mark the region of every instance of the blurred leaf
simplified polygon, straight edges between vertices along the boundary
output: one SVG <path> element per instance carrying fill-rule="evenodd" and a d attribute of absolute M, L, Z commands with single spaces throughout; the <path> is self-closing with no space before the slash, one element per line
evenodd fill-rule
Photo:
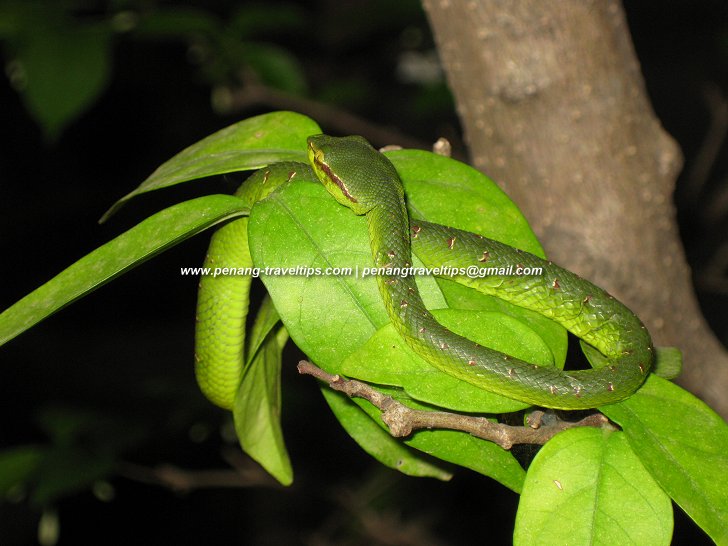
<path fill-rule="evenodd" d="M 176 5 L 172 8 L 162 8 L 142 13 L 134 27 L 135 34 L 143 37 L 154 38 L 166 37 L 177 38 L 185 38 L 192 34 L 204 34 L 213 35 L 221 31 L 221 21 L 209 11 Z"/>
<path fill-rule="evenodd" d="M 77 446 L 54 446 L 48 450 L 40 464 L 35 478 L 36 484 L 31 495 L 32 502 L 38 506 L 46 506 L 65 496 L 88 489 L 97 480 L 108 477 L 114 469 L 116 462 L 114 455 L 104 451 L 96 453 Z"/>
<path fill-rule="evenodd" d="M 20 446 L 0 451 L 0 495 L 7 495 L 17 488 L 23 486 L 35 474 L 40 463 L 46 451 L 45 448 L 38 446 Z"/>
<path fill-rule="evenodd" d="M 74 408 L 56 407 L 48 407 L 39 412 L 37 419 L 40 426 L 47 435 L 53 444 L 63 446 L 70 446 L 75 442 L 83 435 L 98 425 L 101 415 L 97 413 L 89 411 L 85 411 Z"/>
<path fill-rule="evenodd" d="M 42 513 L 41 517 L 38 524 L 38 542 L 40 546 L 56 546 L 60 533 L 60 519 L 57 510 L 53 508 L 45 508 Z"/>
<path fill-rule="evenodd" d="M 55 6 L 47 6 L 44 16 L 40 11 L 41 6 L 35 2 L 27 0 L 5 0 L 0 3 L 0 38 L 5 39 L 15 39 L 27 29 L 38 24 L 38 20 L 57 17 L 63 12 Z"/>
<path fill-rule="evenodd" d="M 241 49 L 241 54 L 244 61 L 255 71 L 262 83 L 273 88 L 289 92 L 293 94 L 303 94 L 307 88 L 305 74 L 298 60 L 288 51 L 279 47 L 267 44 L 246 42 Z"/>
<path fill-rule="evenodd" d="M 37 19 L 35 24 L 12 39 L 13 61 L 16 74 L 13 80 L 29 111 L 42 126 L 47 137 L 51 140 L 56 140 L 65 127 L 88 109 L 96 100 L 107 84 L 110 74 L 111 30 L 105 25 L 80 25 L 64 18 L 50 19 Z"/>
<path fill-rule="evenodd" d="M 305 29 L 307 21 L 306 13 L 301 6 L 291 3 L 287 4 L 277 3 L 273 5 L 260 2 L 243 4 L 234 12 L 227 26 L 241 38 L 262 37 L 268 38 L 272 35 L 280 34 L 289 35 L 292 31 Z"/>
<path fill-rule="evenodd" d="M 80 259 L 49 281 L 26 296 L 0 314 L 0 346 L 6 342 L 78 299 L 152 257 L 219 222 L 248 213 L 247 209 L 237 197 L 226 195 L 209 195 L 177 204 L 151 216 L 124 233 Z"/>

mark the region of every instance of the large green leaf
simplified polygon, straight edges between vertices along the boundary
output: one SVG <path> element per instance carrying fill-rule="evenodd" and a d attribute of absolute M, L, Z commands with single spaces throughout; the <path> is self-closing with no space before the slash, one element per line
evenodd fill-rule
<path fill-rule="evenodd" d="M 211 195 L 187 201 L 168 208 L 148 218 L 116 238 L 88 254 L 0 314 L 0 346 L 6 342 L 76 300 L 163 251 L 221 221 L 246 214 L 247 209 L 237 197 L 222 195 Z"/>
<path fill-rule="evenodd" d="M 308 117 L 292 112 L 273 112 L 244 120 L 212 134 L 185 149 L 161 165 L 138 187 L 115 203 L 101 218 L 102 223 L 127 201 L 136 195 L 192 180 L 231 172 L 256 169 L 276 162 L 287 161 L 307 161 L 306 150 L 306 137 L 321 132 L 317 124 Z"/>
<path fill-rule="evenodd" d="M 270 268 L 269 273 L 261 272 L 261 277 L 273 299 L 276 307 L 293 340 L 309 357 L 332 373 L 343 359 L 388 321 L 373 278 L 357 279 L 354 275 L 338 276 L 295 274 L 283 274 L 283 268 L 303 268 L 354 267 L 358 264 L 368 264 L 370 254 L 366 229 L 361 223 L 362 218 L 357 217 L 334 201 L 319 183 L 293 183 L 252 208 L 248 231 L 251 254 L 256 267 Z"/>
<path fill-rule="evenodd" d="M 683 509 L 718 544 L 728 544 L 728 432 L 728 424 L 704 403 L 686 391 L 664 379 L 652 374 L 643 387 L 627 400 L 616 404 L 600 407 L 601 411 L 621 426 L 632 447 L 646 467 L 662 487 Z"/>
<path fill-rule="evenodd" d="M 593 545 L 669 545 L 672 532 L 672 507 L 669 499 L 642 465 L 622 433 L 590 428 L 578 428 L 565 431 L 556 436 L 541 449 L 530 466 L 521 496 L 514 534 L 514 545 L 554 544 Z"/>

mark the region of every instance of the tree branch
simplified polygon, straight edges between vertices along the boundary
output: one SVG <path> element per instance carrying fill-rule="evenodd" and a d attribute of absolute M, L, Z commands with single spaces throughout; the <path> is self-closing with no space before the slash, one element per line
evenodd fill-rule
<path fill-rule="evenodd" d="M 599 413 L 592 414 L 576 422 L 555 419 L 547 424 L 543 412 L 534 412 L 529 420 L 529 426 L 514 426 L 493 422 L 486 418 L 440 411 L 415 410 L 380 392 L 364 382 L 346 379 L 340 376 L 327 373 L 310 362 L 303 360 L 298 363 L 298 373 L 312 376 L 328 384 L 330 388 L 343 393 L 352 398 L 363 398 L 382 411 L 381 419 L 388 426 L 393 437 L 405 437 L 420 429 L 445 429 L 466 432 L 476 437 L 493 442 L 505 449 L 509 449 L 517 444 L 534 444 L 543 445 L 557 433 L 567 429 L 581 426 L 600 427 L 612 427 L 607 418 Z"/>

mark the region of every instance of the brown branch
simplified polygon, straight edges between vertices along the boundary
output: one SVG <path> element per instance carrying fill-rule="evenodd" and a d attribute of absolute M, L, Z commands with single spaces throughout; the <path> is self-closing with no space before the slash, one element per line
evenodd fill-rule
<path fill-rule="evenodd" d="M 548 424 L 543 424 L 541 418 L 544 413 L 538 412 L 534 414 L 529 426 L 513 426 L 490 421 L 486 418 L 440 411 L 415 410 L 380 392 L 361 381 L 345 379 L 340 376 L 327 373 L 310 362 L 303 360 L 298 363 L 298 373 L 312 376 L 328 384 L 330 388 L 352 397 L 365 399 L 381 411 L 381 419 L 388 426 L 393 437 L 405 437 L 420 429 L 445 429 L 466 432 L 476 437 L 494 442 L 506 450 L 517 444 L 544 444 L 557 433 L 570 428 L 582 426 L 599 427 L 611 426 L 607 418 L 599 413 L 592 414 L 577 422 L 558 420 Z"/>
<path fill-rule="evenodd" d="M 184 469 L 171 464 L 161 464 L 151 467 L 123 461 L 118 467 L 119 475 L 134 481 L 166 487 L 172 490 L 184 493 L 199 489 L 220 488 L 237 488 L 258 487 L 262 486 L 275 487 L 279 485 L 273 478 L 249 458 L 245 457 L 239 450 L 223 450 L 223 456 L 233 468 L 229 469 L 199 470 Z"/>
<path fill-rule="evenodd" d="M 217 110 L 225 113 L 236 112 L 254 106 L 264 106 L 276 109 L 292 110 L 306 114 L 331 130 L 347 134 L 360 134 L 377 145 L 395 144 L 407 148 L 431 149 L 427 143 L 407 135 L 393 127 L 385 127 L 353 114 L 349 111 L 314 100 L 284 92 L 255 82 L 247 82 L 239 88 L 218 88 L 215 92 L 214 102 Z"/>

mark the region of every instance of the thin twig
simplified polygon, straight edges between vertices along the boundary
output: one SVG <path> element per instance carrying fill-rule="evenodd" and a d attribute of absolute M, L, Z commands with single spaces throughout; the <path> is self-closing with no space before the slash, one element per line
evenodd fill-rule
<path fill-rule="evenodd" d="M 494 442 L 506 450 L 517 444 L 544 444 L 557 433 L 570 428 L 582 426 L 599 427 L 610 427 L 608 419 L 600 413 L 590 415 L 577 422 L 558 420 L 546 425 L 541 422 L 540 415 L 530 422 L 530 426 L 513 426 L 492 422 L 486 418 L 440 411 L 415 410 L 380 392 L 364 382 L 346 379 L 340 376 L 327 373 L 310 362 L 303 360 L 298 363 L 298 373 L 312 376 L 328 384 L 330 388 L 352 397 L 365 399 L 382 411 L 381 419 L 388 426 L 393 437 L 405 437 L 420 429 L 446 429 L 466 432 L 476 437 Z"/>

